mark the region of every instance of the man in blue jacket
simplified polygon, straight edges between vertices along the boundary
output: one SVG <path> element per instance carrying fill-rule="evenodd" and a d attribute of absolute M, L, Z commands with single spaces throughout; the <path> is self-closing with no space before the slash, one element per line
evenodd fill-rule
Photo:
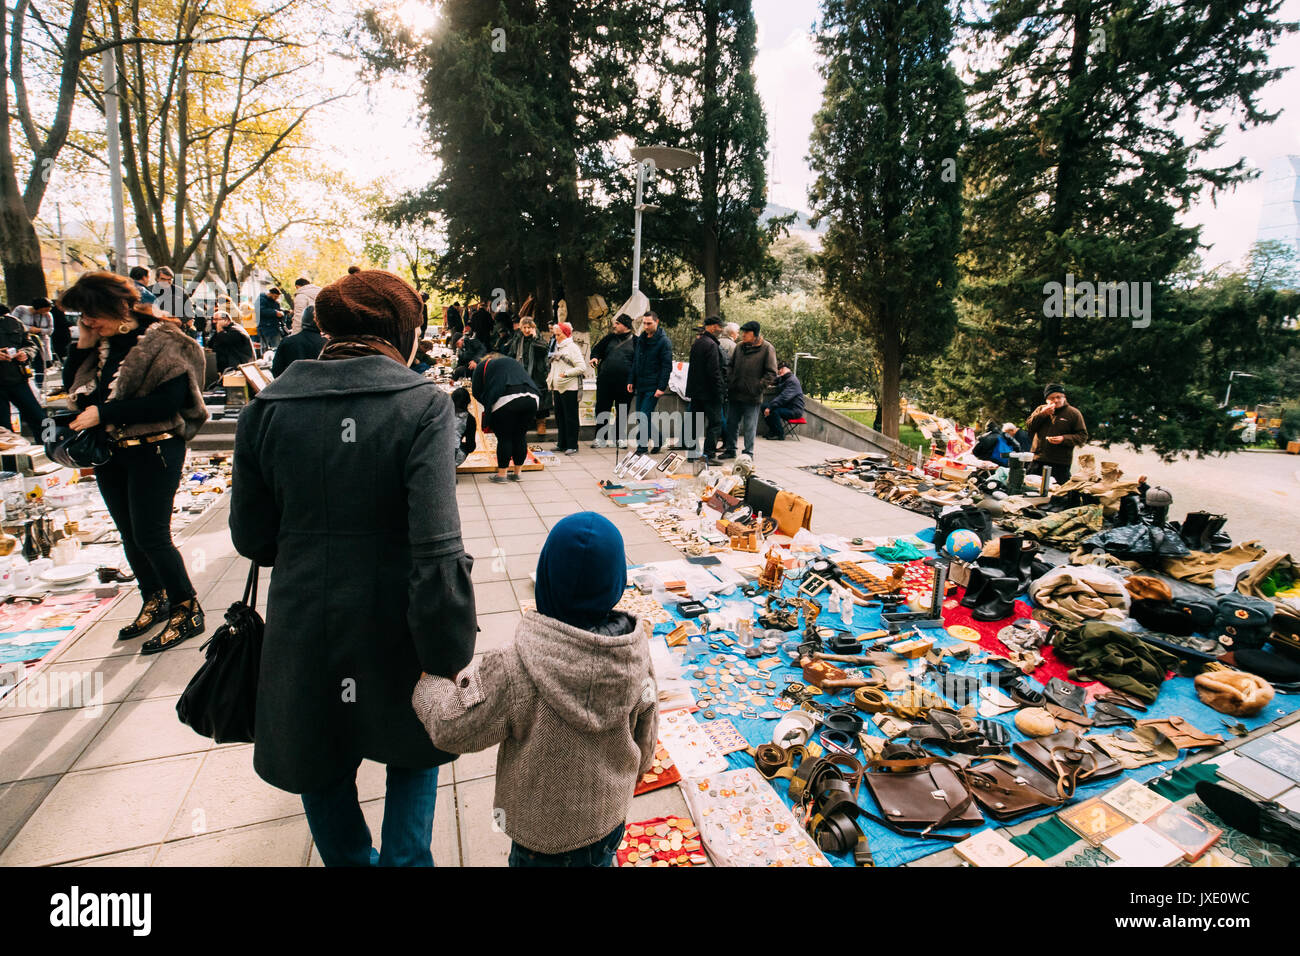
<path fill-rule="evenodd" d="M 638 453 L 644 454 L 649 450 L 656 455 L 661 448 L 657 432 L 651 437 L 652 417 L 659 398 L 667 392 L 673 361 L 671 343 L 660 327 L 657 315 L 648 311 L 643 318 L 643 333 L 634 339 L 632 362 L 629 374 L 628 392 L 634 396 L 634 413 L 639 413 L 639 418 L 634 418 Z"/>
<path fill-rule="evenodd" d="M 763 405 L 763 413 L 768 431 L 766 438 L 773 440 L 783 440 L 785 435 L 785 423 L 790 420 L 804 417 L 805 405 L 801 384 L 793 372 L 788 362 L 782 361 L 778 363 L 778 376 L 774 385 L 776 391 L 772 398 Z"/>

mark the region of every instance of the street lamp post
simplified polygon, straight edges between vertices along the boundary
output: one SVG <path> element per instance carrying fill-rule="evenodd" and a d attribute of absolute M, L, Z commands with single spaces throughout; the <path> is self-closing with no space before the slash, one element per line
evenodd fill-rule
<path fill-rule="evenodd" d="M 1256 375 L 1242 371 L 1234 370 L 1230 372 L 1228 385 L 1224 400 L 1220 407 L 1225 408 L 1228 406 L 1231 389 L 1234 377 L 1257 377 Z"/>
<path fill-rule="evenodd" d="M 810 359 L 811 360 L 820 360 L 820 357 L 804 352 L 796 352 L 792 369 L 792 373 L 797 379 L 798 365 L 798 361 L 801 357 Z"/>
<path fill-rule="evenodd" d="M 657 207 L 643 202 L 644 187 L 647 173 L 657 169 L 668 170 L 693 167 L 701 162 L 699 154 L 689 150 L 663 146 L 633 147 L 630 152 L 638 165 L 636 195 L 634 210 L 634 243 L 632 265 L 632 296 L 639 294 L 642 215 L 643 211 L 657 211 Z"/>

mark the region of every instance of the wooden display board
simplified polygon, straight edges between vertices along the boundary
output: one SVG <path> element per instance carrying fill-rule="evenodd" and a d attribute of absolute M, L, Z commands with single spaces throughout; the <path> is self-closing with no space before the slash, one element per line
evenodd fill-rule
<path fill-rule="evenodd" d="M 457 474 L 485 474 L 497 472 L 496 449 L 497 435 L 485 433 L 481 425 L 481 405 L 477 400 L 471 397 L 469 409 L 476 431 L 475 449 L 456 470 Z M 544 470 L 544 466 L 530 449 L 525 464 L 521 467 L 521 471 L 537 471 Z"/>

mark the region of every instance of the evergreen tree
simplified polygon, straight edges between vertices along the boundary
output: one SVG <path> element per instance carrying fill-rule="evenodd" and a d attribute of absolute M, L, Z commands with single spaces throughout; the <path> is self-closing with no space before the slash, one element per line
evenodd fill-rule
<path fill-rule="evenodd" d="M 1258 110 L 1257 92 L 1281 71 L 1266 68 L 1269 49 L 1296 25 L 1276 21 L 1279 0 L 1065 0 L 1046 10 L 1037 0 L 992 0 L 975 29 L 974 61 L 994 60 L 992 67 L 977 72 L 972 87 L 975 129 L 964 160 L 968 190 L 960 329 L 930 391 L 944 411 L 967 420 L 989 416 L 1016 421 L 1041 402 L 1045 383 L 1062 381 L 1098 439 L 1154 444 L 1159 451 L 1220 448 L 1225 431 L 1214 397 L 1221 375 L 1212 363 L 1261 331 L 1245 313 L 1210 309 L 1172 284 L 1175 271 L 1198 247 L 1199 229 L 1178 220 L 1198 196 L 1231 187 L 1251 174 L 1242 161 L 1216 168 L 1201 158 L 1217 145 L 1224 127 L 1214 116 L 1233 109 L 1242 128 L 1274 119 Z"/>
<path fill-rule="evenodd" d="M 962 87 L 949 61 L 953 29 L 952 16 L 947 0 L 824 0 L 818 38 L 826 84 L 822 108 L 815 119 L 811 159 L 818 176 L 810 194 L 815 223 L 825 218 L 829 223 L 820 258 L 828 295 L 836 310 L 875 339 L 880 362 L 880 402 L 884 434 L 897 438 L 900 384 L 907 361 L 932 354 L 945 347 L 955 322 L 954 306 L 961 213 L 961 181 L 956 159 L 965 127 Z"/>

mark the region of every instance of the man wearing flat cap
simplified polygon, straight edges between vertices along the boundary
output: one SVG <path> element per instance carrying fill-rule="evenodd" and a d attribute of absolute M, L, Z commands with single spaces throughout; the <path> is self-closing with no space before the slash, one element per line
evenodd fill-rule
<path fill-rule="evenodd" d="M 1089 436 L 1085 422 L 1080 412 L 1068 403 L 1063 385 L 1050 384 L 1044 390 L 1045 402 L 1030 415 L 1025 429 L 1032 437 L 1033 462 L 1030 471 L 1039 471 L 1045 466 L 1050 468 L 1052 478 L 1059 483 L 1065 482 L 1070 475 L 1074 448 L 1087 443 Z"/>

